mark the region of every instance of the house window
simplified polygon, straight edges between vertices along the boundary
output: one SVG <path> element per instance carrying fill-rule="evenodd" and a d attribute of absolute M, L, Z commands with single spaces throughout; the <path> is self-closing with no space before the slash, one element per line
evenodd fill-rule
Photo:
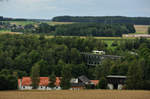
<path fill-rule="evenodd" d="M 41 87 L 42 89 L 42 86 Z"/>
<path fill-rule="evenodd" d="M 22 87 L 25 88 L 25 86 Z"/>

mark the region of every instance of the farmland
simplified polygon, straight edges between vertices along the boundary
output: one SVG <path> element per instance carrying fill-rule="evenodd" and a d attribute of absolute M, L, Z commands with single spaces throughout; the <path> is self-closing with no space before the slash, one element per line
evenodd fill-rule
<path fill-rule="evenodd" d="M 150 91 L 120 91 L 114 90 L 116 91 L 106 90 L 88 90 L 72 91 L 66 90 L 64 91 L 1 91 L 0 94 L 0 99 L 149 99 L 150 95 Z"/>
<path fill-rule="evenodd" d="M 136 33 L 147 33 L 149 25 L 134 25 L 135 29 L 136 29 Z"/>
<path fill-rule="evenodd" d="M 35 21 L 7 21 L 11 23 L 9 24 L 13 24 L 20 25 L 24 26 L 28 24 L 32 24 L 35 25 L 43 22 L 48 24 L 51 25 L 57 25 L 68 24 L 72 24 L 74 22 L 59 22 L 45 21 L 39 21 L 41 22 Z"/>

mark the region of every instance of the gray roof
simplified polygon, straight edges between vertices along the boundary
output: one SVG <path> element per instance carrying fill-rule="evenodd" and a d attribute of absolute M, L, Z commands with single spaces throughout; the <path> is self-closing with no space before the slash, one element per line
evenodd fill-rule
<path fill-rule="evenodd" d="M 91 82 L 87 77 L 83 75 L 82 77 L 81 75 L 78 79 L 82 81 L 83 83 L 88 84 L 86 83 L 91 83 Z"/>
<path fill-rule="evenodd" d="M 127 78 L 127 76 L 114 75 L 109 75 L 105 77 L 109 78 Z"/>

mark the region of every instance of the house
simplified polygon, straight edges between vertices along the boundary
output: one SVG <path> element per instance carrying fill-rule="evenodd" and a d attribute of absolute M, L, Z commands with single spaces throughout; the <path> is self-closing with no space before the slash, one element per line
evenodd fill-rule
<path fill-rule="evenodd" d="M 123 89 L 124 85 L 125 85 L 125 81 L 127 77 L 126 76 L 114 75 L 109 75 L 106 77 L 108 81 L 108 85 L 107 85 L 109 89 L 116 89 L 120 90 Z"/>
<path fill-rule="evenodd" d="M 80 90 L 85 89 L 85 85 L 82 83 L 71 83 L 71 90 Z"/>
<path fill-rule="evenodd" d="M 95 84 L 93 85 L 96 86 L 99 84 L 99 80 L 89 80 L 93 83 L 91 84 Z"/>
<path fill-rule="evenodd" d="M 91 82 L 86 76 L 82 75 L 83 76 L 78 77 L 78 82 L 80 83 L 84 83 L 86 85 L 91 84 Z"/>
<path fill-rule="evenodd" d="M 72 79 L 71 82 L 71 90 L 79 90 L 84 89 L 88 87 L 89 88 L 90 87 L 91 88 L 95 88 L 95 87 L 98 83 L 97 84 L 98 80 L 90 80 L 85 76 L 83 75 L 81 76 L 76 79 Z"/>
<path fill-rule="evenodd" d="M 92 53 L 88 53 L 82 52 L 80 53 L 83 59 L 88 66 L 95 66 L 101 64 L 103 60 L 107 59 L 116 60 L 121 58 L 121 56 L 111 55 L 104 55 Z"/>
<path fill-rule="evenodd" d="M 30 77 L 23 77 L 22 79 L 18 79 L 18 88 L 21 90 L 32 90 L 32 81 Z M 48 77 L 40 77 L 40 80 L 39 85 L 37 89 L 40 90 L 50 90 L 53 88 L 48 87 L 49 82 L 50 82 Z M 60 84 L 60 77 L 56 77 L 56 81 L 55 84 L 57 86 L 52 89 L 59 90 L 61 89 Z"/>

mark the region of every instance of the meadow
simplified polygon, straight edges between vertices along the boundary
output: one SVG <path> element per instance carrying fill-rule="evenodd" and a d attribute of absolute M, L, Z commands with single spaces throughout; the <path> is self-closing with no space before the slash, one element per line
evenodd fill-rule
<path fill-rule="evenodd" d="M 63 90 L 59 91 L 55 90 L 57 91 L 1 91 L 0 94 L 0 99 L 149 99 L 150 97 L 150 91 L 146 91 L 138 90 L 140 91 L 131 90 L 127 91 L 129 90 L 120 90 L 122 91 L 118 90 L 81 90 L 79 91 L 75 90 L 77 91 Z"/>
<path fill-rule="evenodd" d="M 12 24 L 20 25 L 24 26 L 28 24 L 31 24 L 36 25 L 43 22 L 48 24 L 51 25 L 57 25 L 68 24 L 72 24 L 74 22 L 59 22 L 45 21 L 39 21 L 41 22 L 35 21 L 7 21 L 10 22 Z"/>

